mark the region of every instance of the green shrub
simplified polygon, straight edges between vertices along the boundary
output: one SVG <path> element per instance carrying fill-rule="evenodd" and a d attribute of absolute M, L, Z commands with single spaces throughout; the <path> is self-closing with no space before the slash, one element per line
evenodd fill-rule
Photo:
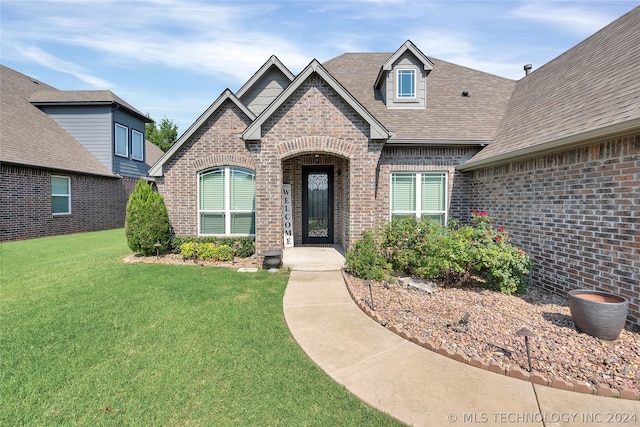
<path fill-rule="evenodd" d="M 182 245 L 185 243 L 192 243 L 199 244 L 212 243 L 218 245 L 226 245 L 230 247 L 232 251 L 232 257 L 247 258 L 255 254 L 255 247 L 254 238 L 250 237 L 224 237 L 208 236 L 204 237 L 182 236 L 174 236 L 171 243 L 174 253 L 178 254 L 182 254 Z"/>
<path fill-rule="evenodd" d="M 356 276 L 377 281 L 388 271 L 389 265 L 396 273 L 434 280 L 448 286 L 467 286 L 478 285 L 508 294 L 525 291 L 527 278 L 530 268 L 530 258 L 522 251 L 512 245 L 508 235 L 503 227 L 495 229 L 491 224 L 493 219 L 484 212 L 473 211 L 471 225 L 459 226 L 452 220 L 447 228 L 427 219 L 419 220 L 413 217 L 394 218 L 382 228 L 381 244 L 377 244 L 374 236 L 378 229 L 369 230 L 347 253 L 347 270 Z"/>
<path fill-rule="evenodd" d="M 375 280 L 380 281 L 385 279 L 391 266 L 387 261 L 374 237 L 374 232 L 370 230 L 363 233 L 362 237 L 350 247 L 345 256 L 346 266 L 346 270 L 355 276 L 370 280 Z"/>
<path fill-rule="evenodd" d="M 183 259 L 195 259 L 196 257 L 196 244 L 193 242 L 185 242 L 180 245 L 180 253 Z"/>
<path fill-rule="evenodd" d="M 129 248 L 133 251 L 145 255 L 155 254 L 157 250 L 164 251 L 168 249 L 170 241 L 170 226 L 168 214 L 162 195 L 152 189 L 148 182 L 140 178 L 128 200 L 126 208 L 125 231 Z M 158 243 L 159 247 L 154 246 Z"/>

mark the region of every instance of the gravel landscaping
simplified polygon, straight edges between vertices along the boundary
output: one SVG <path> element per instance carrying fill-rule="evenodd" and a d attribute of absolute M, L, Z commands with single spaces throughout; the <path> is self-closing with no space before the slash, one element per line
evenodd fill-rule
<path fill-rule="evenodd" d="M 640 396 L 640 334 L 625 328 L 616 341 L 608 342 L 577 332 L 571 318 L 567 298 L 534 288 L 522 295 L 507 295 L 483 289 L 438 288 L 430 294 L 412 289 L 406 289 L 395 283 L 370 282 L 345 274 L 347 285 L 354 299 L 377 315 L 381 324 L 407 336 L 433 343 L 435 348 L 445 348 L 488 363 L 500 364 L 507 370 L 514 365 L 528 371 L 528 361 L 523 337 L 515 334 L 524 327 L 536 335 L 529 339 L 532 369 L 549 379 L 560 378 L 572 385 L 574 381 L 586 382 L 588 386 L 605 386 L 615 390 L 625 391 L 623 395 Z M 373 294 L 373 307 L 370 301 Z"/>

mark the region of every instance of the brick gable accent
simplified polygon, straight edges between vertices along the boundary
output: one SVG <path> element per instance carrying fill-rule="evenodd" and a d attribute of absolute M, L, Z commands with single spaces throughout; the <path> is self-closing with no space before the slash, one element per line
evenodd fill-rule
<path fill-rule="evenodd" d="M 197 225 L 198 205 L 197 195 L 198 177 L 199 172 L 218 166 L 233 166 L 256 170 L 255 159 L 248 145 L 238 136 L 250 123 L 250 119 L 232 102 L 227 100 L 209 118 L 180 148 L 164 167 L 165 173 L 163 177 L 155 179 L 159 190 L 163 194 L 175 235 L 198 235 Z"/>

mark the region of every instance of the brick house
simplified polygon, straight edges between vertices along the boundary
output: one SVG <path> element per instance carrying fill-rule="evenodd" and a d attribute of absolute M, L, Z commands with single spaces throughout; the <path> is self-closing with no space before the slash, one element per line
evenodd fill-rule
<path fill-rule="evenodd" d="M 639 283 L 640 233 L 638 223 L 640 164 L 640 32 L 640 8 L 635 9 L 567 52 L 516 82 L 426 56 L 409 40 L 393 53 L 347 53 L 321 64 L 315 60 L 295 76 L 273 55 L 236 93 L 226 89 L 149 171 L 165 199 L 176 235 L 255 235 L 258 252 L 290 245 L 335 244 L 347 248 L 368 228 L 388 220 L 394 215 L 414 215 L 445 223 L 452 217 L 467 222 L 471 209 L 486 210 L 509 230 L 515 243 L 530 253 L 535 265 L 533 283 L 560 292 L 581 286 L 618 292 L 631 299 L 630 321 L 639 323 Z"/>
<path fill-rule="evenodd" d="M 5 241 L 116 228 L 124 226 L 126 202 L 140 176 L 146 176 L 150 165 L 159 159 L 162 153 L 157 147 L 145 140 L 145 123 L 152 121 L 110 91 L 61 91 L 7 67 L 0 66 L 1 85 L 0 168 L 0 240 Z"/>

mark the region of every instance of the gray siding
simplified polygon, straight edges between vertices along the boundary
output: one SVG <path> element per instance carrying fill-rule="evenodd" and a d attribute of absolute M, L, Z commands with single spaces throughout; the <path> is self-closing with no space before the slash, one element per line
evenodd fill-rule
<path fill-rule="evenodd" d="M 97 106 L 93 107 L 79 106 L 46 106 L 41 109 L 55 121 L 68 133 L 81 144 L 109 170 L 112 170 L 112 135 L 111 106 Z"/>
<path fill-rule="evenodd" d="M 387 73 L 386 80 L 386 85 L 383 85 L 383 94 L 387 107 L 394 108 L 426 108 L 426 73 L 422 64 L 411 52 L 407 51 L 393 64 L 392 70 Z M 397 99 L 396 96 L 397 85 L 396 80 L 396 74 L 398 69 L 414 69 L 416 72 L 416 98 L 411 100 L 403 99 Z"/>
<path fill-rule="evenodd" d="M 271 68 L 241 99 L 243 102 L 254 114 L 259 115 L 290 83 L 289 79 L 279 70 L 275 67 L 271 67 Z"/>
<path fill-rule="evenodd" d="M 143 144 L 143 160 L 141 161 L 131 159 L 132 147 L 132 130 L 135 130 L 145 135 L 145 127 L 142 121 L 121 110 L 115 110 L 113 113 L 113 119 L 114 123 L 111 128 L 111 140 L 109 146 L 111 151 L 114 152 L 115 145 L 114 136 L 115 123 L 128 127 L 128 139 L 129 143 L 128 154 L 128 158 L 113 155 L 113 171 L 123 176 L 134 177 L 138 177 L 146 175 L 148 168 L 145 162 L 146 156 L 145 144 Z"/>

